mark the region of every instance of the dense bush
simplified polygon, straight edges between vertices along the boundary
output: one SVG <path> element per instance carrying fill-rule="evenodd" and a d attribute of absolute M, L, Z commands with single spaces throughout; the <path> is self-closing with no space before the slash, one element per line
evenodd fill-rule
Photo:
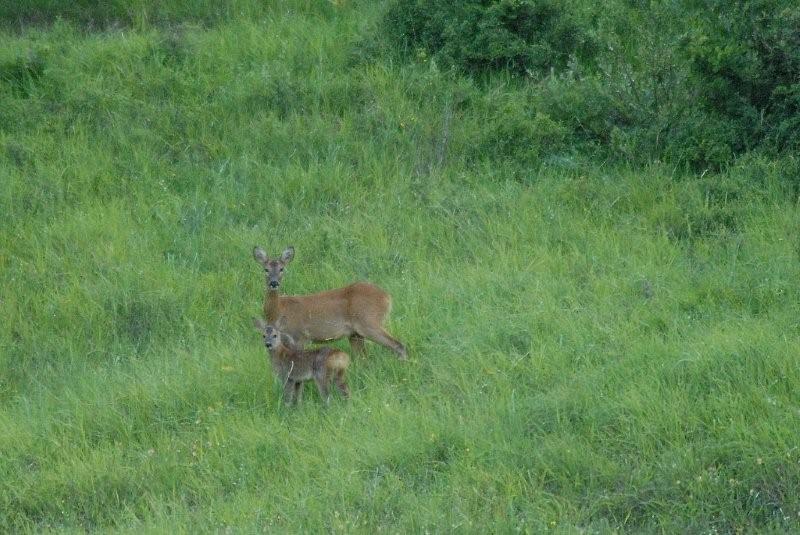
<path fill-rule="evenodd" d="M 461 2 L 434 0 L 397 0 L 389 9 L 384 22 L 386 33 L 400 40 L 406 49 L 421 54 L 432 54 L 445 65 L 455 67 L 471 73 L 507 69 L 519 74 L 531 75 L 564 70 L 573 56 L 584 62 L 591 62 L 596 54 L 597 44 L 590 31 L 588 21 L 582 20 L 579 14 L 554 0 L 469 0 Z"/>
<path fill-rule="evenodd" d="M 487 139 L 504 139 L 499 154 L 523 154 L 522 163 L 569 148 L 603 154 L 610 159 L 642 162 L 664 160 L 698 169 L 720 169 L 730 164 L 737 156 L 751 150 L 784 151 L 800 148 L 800 9 L 776 0 L 740 1 L 732 4 L 721 0 L 692 0 L 644 5 L 634 2 L 610 2 L 596 5 L 580 2 L 566 4 L 551 0 L 472 0 L 460 3 L 431 0 L 394 0 L 385 14 L 378 39 L 401 44 L 408 57 L 426 61 L 432 57 L 439 66 L 451 67 L 485 82 L 501 70 L 500 84 L 507 84 L 505 73 L 517 78 L 519 96 L 514 121 L 502 114 L 506 135 L 487 122 Z M 550 126 L 544 130 L 558 132 L 558 142 L 538 140 L 540 128 L 534 125 L 534 118 L 547 117 Z M 538 148 L 532 151 L 515 148 L 519 144 Z"/>
<path fill-rule="evenodd" d="M 732 4 L 726 1 L 714 0 L 710 9 L 698 9 L 698 24 L 689 46 L 689 55 L 699 76 L 705 104 L 710 112 L 724 116 L 733 123 L 739 136 L 734 150 L 742 151 L 766 142 L 777 149 L 797 149 L 800 145 L 800 17 L 800 7 L 777 0 L 740 1 Z"/>

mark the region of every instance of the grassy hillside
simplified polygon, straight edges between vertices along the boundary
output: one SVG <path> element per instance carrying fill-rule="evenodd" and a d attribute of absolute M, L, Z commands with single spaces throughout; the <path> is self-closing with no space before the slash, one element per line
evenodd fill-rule
<path fill-rule="evenodd" d="M 245 532 L 611 532 L 800 531 L 800 241 L 798 233 L 796 156 L 745 155 L 722 170 L 693 173 L 658 161 L 635 166 L 574 151 L 549 117 L 529 107 L 529 83 L 498 74 L 480 82 L 444 72 L 433 62 L 378 60 L 363 51 L 382 14 L 379 4 L 288 0 L 215 15 L 187 2 L 164 12 L 116 12 L 112 1 L 92 24 L 90 1 L 50 23 L 56 3 L 31 2 L 0 14 L 0 199 L 0 531 Z M 250 256 L 257 243 L 275 255 L 289 243 L 298 251 L 283 284 L 288 293 L 307 293 L 369 278 L 395 297 L 389 329 L 409 347 L 410 361 L 402 362 L 375 344 L 351 366 L 352 400 L 324 408 L 310 385 L 301 407 L 285 409 L 251 318 L 261 313 L 263 272 Z"/>

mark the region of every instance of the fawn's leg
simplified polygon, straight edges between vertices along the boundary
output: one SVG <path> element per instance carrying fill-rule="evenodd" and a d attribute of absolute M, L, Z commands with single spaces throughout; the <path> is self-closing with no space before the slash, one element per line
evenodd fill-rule
<path fill-rule="evenodd" d="M 362 355 L 366 353 L 365 352 L 364 337 L 357 333 L 352 333 L 349 338 L 350 343 L 353 353 L 357 353 Z"/>
<path fill-rule="evenodd" d="M 303 382 L 298 381 L 294 383 L 294 399 L 295 403 L 299 404 L 301 402 L 303 395 Z"/>
<path fill-rule="evenodd" d="M 394 351 L 401 360 L 405 360 L 407 357 L 407 352 L 404 346 L 401 342 L 394 338 L 380 326 L 366 328 L 362 334 L 365 338 L 369 339 Z"/>
<path fill-rule="evenodd" d="M 319 391 L 321 397 L 326 406 L 327 404 L 328 406 L 330 397 L 328 385 L 330 381 L 330 378 L 326 370 L 315 376 L 315 381 Z"/>
<path fill-rule="evenodd" d="M 288 379 L 284 382 L 284 386 L 283 401 L 287 406 L 291 406 L 293 403 L 295 388 L 295 383 L 287 378 Z"/>
<path fill-rule="evenodd" d="M 337 370 L 334 379 L 336 385 L 342 395 L 345 399 L 349 399 L 350 395 L 349 387 L 348 387 L 345 376 L 345 370 Z"/>

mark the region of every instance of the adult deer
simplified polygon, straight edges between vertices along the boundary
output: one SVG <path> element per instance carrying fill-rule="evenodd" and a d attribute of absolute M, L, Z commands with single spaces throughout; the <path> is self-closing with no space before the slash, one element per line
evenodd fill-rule
<path fill-rule="evenodd" d="M 376 285 L 366 282 L 357 282 L 344 287 L 308 295 L 294 296 L 281 295 L 279 289 L 286 267 L 294 258 L 294 248 L 290 245 L 277 259 L 270 259 L 263 249 L 255 247 L 253 253 L 255 260 L 261 264 L 265 271 L 267 289 L 264 302 L 264 315 L 270 324 L 280 323 L 282 332 L 290 335 L 301 348 L 307 341 L 322 342 L 348 337 L 353 351 L 363 353 L 365 338 L 391 349 L 401 359 L 407 359 L 407 352 L 403 344 L 388 333 L 383 326 L 391 308 L 391 296 Z"/>

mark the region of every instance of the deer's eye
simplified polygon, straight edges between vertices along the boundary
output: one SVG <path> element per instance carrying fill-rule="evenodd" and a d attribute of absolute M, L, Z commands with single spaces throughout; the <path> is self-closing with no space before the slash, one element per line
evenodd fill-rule
<path fill-rule="evenodd" d="M 280 272 L 282 273 L 284 270 L 284 268 L 280 268 L 279 271 Z"/>

